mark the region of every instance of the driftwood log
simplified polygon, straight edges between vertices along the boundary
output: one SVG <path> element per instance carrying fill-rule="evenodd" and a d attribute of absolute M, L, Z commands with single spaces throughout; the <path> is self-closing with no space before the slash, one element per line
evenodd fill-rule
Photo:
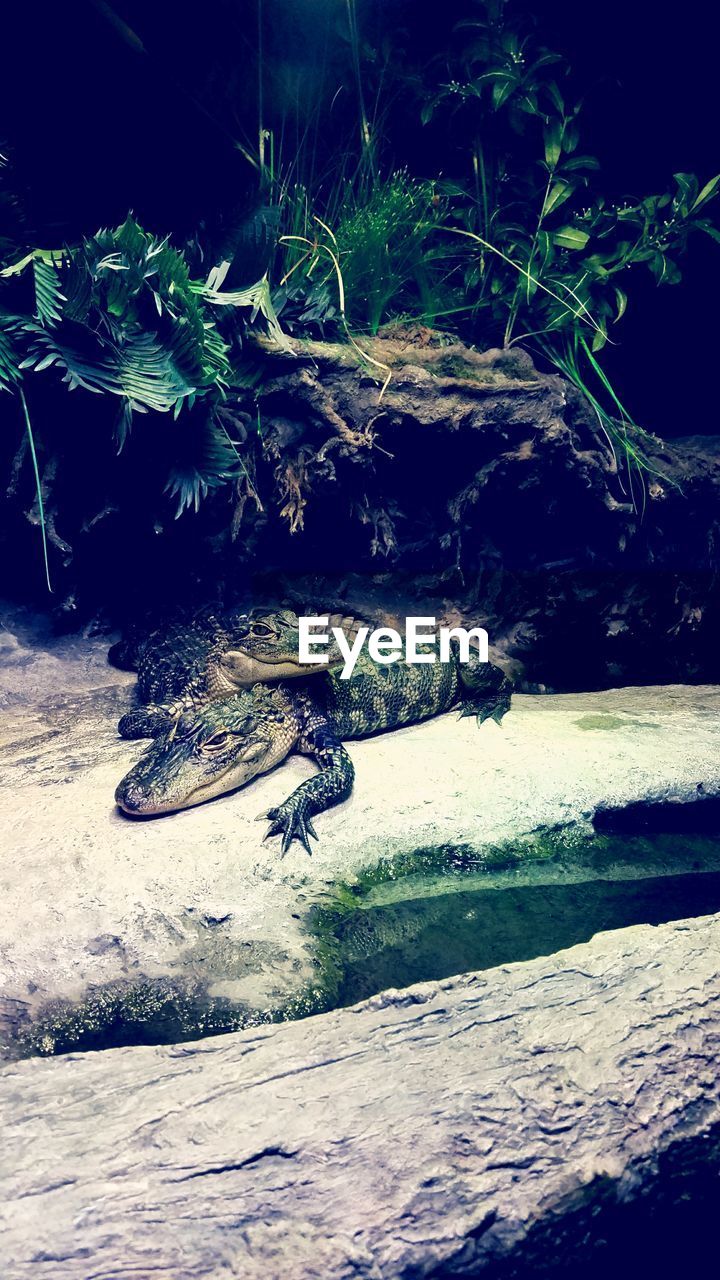
<path fill-rule="evenodd" d="M 714 1245 L 720 1149 L 720 916 L 598 935 L 592 942 L 547 958 L 375 997 L 363 1005 L 300 1022 L 165 1048 L 133 1048 L 7 1065 L 2 1072 L 0 1192 L 2 1275 L 9 1280 L 199 1280 L 203 1277 L 269 1280 L 405 1280 L 457 1276 L 546 1277 L 666 1275 L 695 1271 L 700 1249 Z"/>
<path fill-rule="evenodd" d="M 297 538 L 283 538 L 279 557 L 268 540 L 262 554 L 275 576 L 282 573 L 299 606 L 325 592 L 341 603 L 376 609 L 379 616 L 418 611 L 419 599 L 446 618 L 485 623 L 497 650 L 518 676 L 559 689 L 653 680 L 720 679 L 720 659 L 715 639 L 720 621 L 720 440 L 704 436 L 664 443 L 648 435 L 643 443 L 647 469 L 629 472 L 582 395 L 562 377 L 538 373 L 527 353 L 518 350 L 478 352 L 426 335 L 380 339 L 366 348 L 374 363 L 363 365 L 352 349 L 320 344 L 298 344 L 285 372 L 267 383 L 263 393 L 264 459 L 274 461 L 275 506 Z M 380 395 L 381 364 L 388 380 Z"/>
<path fill-rule="evenodd" d="M 93 608 L 123 624 L 133 606 L 175 606 L 216 593 L 227 600 L 284 598 L 301 609 L 352 607 L 388 621 L 394 614 L 428 612 L 442 619 L 484 622 L 498 654 L 521 679 L 560 690 L 628 683 L 720 679 L 718 547 L 720 543 L 720 440 L 707 437 L 643 442 L 649 470 L 629 476 L 588 404 L 570 382 L 539 371 L 522 350 L 477 352 L 427 330 L 389 334 L 358 346 L 293 341 L 289 352 L 260 348 L 261 371 L 251 391 L 232 395 L 221 413 L 244 459 L 240 480 L 208 495 L 196 518 L 158 510 L 158 496 L 177 425 L 155 418 L 134 432 L 119 462 L 97 452 L 112 442 L 94 420 L 76 420 L 46 504 L 64 552 L 54 565 L 61 611 L 73 623 Z M 66 508 L 80 508 L 89 471 L 110 487 L 98 500 L 98 515 L 74 529 L 56 511 L 69 480 L 81 488 L 65 493 Z M 27 575 L 16 528 L 8 565 Z"/>

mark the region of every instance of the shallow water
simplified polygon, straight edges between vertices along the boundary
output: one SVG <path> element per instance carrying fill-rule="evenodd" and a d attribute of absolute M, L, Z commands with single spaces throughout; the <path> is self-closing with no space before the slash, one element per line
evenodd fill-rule
<path fill-rule="evenodd" d="M 308 912 L 307 926 L 317 977 L 283 1007 L 261 1010 L 210 997 L 201 979 L 190 987 L 167 979 L 112 984 L 94 989 L 80 1005 L 58 1004 L 18 1036 L 17 1052 L 47 1054 L 139 1044 L 167 1044 L 231 1031 L 264 1022 L 297 1018 L 354 1003 L 381 991 L 545 955 L 590 939 L 596 932 L 720 912 L 720 824 L 710 805 L 692 805 L 663 824 L 676 827 L 705 815 L 694 833 L 675 829 L 639 832 L 632 812 L 626 813 L 630 832 L 612 830 L 589 835 L 550 833 L 478 854 L 456 846 L 423 850 L 377 864 L 351 884 L 339 884 Z"/>
<path fill-rule="evenodd" d="M 461 863 L 445 874 L 415 872 L 394 877 L 391 866 L 377 869 L 356 886 L 347 886 L 337 907 L 318 911 L 313 925 L 323 938 L 335 972 L 334 1006 L 350 1005 L 390 987 L 400 987 L 545 955 L 589 940 L 599 932 L 640 924 L 652 925 L 720 911 L 720 832 L 697 833 L 599 834 L 581 841 L 548 836 L 518 853 L 507 849 L 507 866 L 498 854 L 490 866 L 463 869 Z"/>
<path fill-rule="evenodd" d="M 337 934 L 342 975 L 336 1003 L 350 1005 L 388 987 L 399 987 L 473 970 L 481 970 L 513 961 L 524 961 L 590 940 L 595 933 L 640 923 L 653 924 L 720 911 L 720 872 L 615 881 L 596 880 L 583 883 L 528 886 L 490 891 L 484 888 L 415 899 L 360 910 L 341 925 Z"/>

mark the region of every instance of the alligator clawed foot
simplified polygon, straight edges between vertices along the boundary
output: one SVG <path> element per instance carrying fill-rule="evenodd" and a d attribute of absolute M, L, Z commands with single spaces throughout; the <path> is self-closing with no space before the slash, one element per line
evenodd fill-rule
<path fill-rule="evenodd" d="M 498 726 L 502 727 L 502 723 L 503 717 L 509 708 L 509 700 L 503 700 L 499 701 L 480 708 L 477 712 L 477 722 L 480 726 L 485 720 L 492 719 Z"/>
<path fill-rule="evenodd" d="M 464 701 L 459 714 L 459 718 L 475 716 L 479 727 L 488 719 L 492 719 L 498 726 L 502 727 L 502 719 L 510 707 L 510 697 L 502 695 L 496 698 L 481 700 L 476 703 L 468 701 Z"/>
<path fill-rule="evenodd" d="M 282 834 L 282 840 L 280 856 L 284 857 L 289 849 L 294 838 L 299 840 L 309 855 L 312 854 L 308 836 L 312 836 L 315 840 L 319 839 L 309 816 L 305 811 L 305 806 L 302 800 L 294 802 L 292 796 L 281 805 L 270 809 L 265 813 L 258 815 L 258 820 L 270 818 L 270 825 L 264 836 L 263 841 L 274 835 Z"/>

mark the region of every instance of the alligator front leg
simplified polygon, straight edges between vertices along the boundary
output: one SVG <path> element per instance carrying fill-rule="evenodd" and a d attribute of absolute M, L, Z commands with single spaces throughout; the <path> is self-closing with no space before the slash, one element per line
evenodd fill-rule
<path fill-rule="evenodd" d="M 462 702 L 460 717 L 475 716 L 479 725 L 489 718 L 500 724 L 504 715 L 510 708 L 513 684 L 500 668 L 489 662 L 482 662 L 472 655 L 468 663 L 457 662 Z"/>
<path fill-rule="evenodd" d="M 305 735 L 300 750 L 313 755 L 321 770 L 318 775 L 304 782 L 281 804 L 259 816 L 272 819 L 264 840 L 273 835 L 282 834 L 281 857 L 287 852 L 294 838 L 298 838 L 309 855 L 311 851 L 308 836 L 319 839 L 311 821 L 312 816 L 325 810 L 347 798 L 351 793 L 354 780 L 354 768 L 349 755 L 335 734 L 326 725 Z"/>
<path fill-rule="evenodd" d="M 122 716 L 118 724 L 118 734 L 125 739 L 155 738 L 170 728 L 178 714 L 178 710 L 174 704 L 147 704 L 138 707 Z"/>

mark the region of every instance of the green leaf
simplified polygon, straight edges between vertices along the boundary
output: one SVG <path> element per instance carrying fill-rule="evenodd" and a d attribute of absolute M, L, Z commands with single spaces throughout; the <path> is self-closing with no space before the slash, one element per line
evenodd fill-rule
<path fill-rule="evenodd" d="M 674 202 L 678 208 L 684 212 L 688 212 L 693 205 L 698 195 L 698 181 L 695 175 L 683 173 L 676 173 L 673 176 L 678 188 L 678 191 Z M 642 202 L 647 205 L 648 201 Z"/>
<path fill-rule="evenodd" d="M 23 387 L 19 386 L 18 392 L 23 411 L 26 429 L 27 440 L 32 462 L 35 484 L 42 541 L 45 572 L 48 591 L 52 593 L 52 588 L 49 565 L 46 521 L 45 517 L 43 493 L 33 429 L 31 423 L 27 401 Z"/>
<path fill-rule="evenodd" d="M 717 192 L 720 185 L 720 173 L 707 182 L 699 193 L 692 206 L 692 212 L 698 209 L 704 204 L 708 202 Z"/>
<path fill-rule="evenodd" d="M 20 367 L 21 356 L 17 343 L 17 335 L 19 327 L 16 320 L 9 318 L 0 318 L 0 390 L 10 391 L 23 379 Z"/>
<path fill-rule="evenodd" d="M 6 267 L 0 272 L 0 276 L 7 278 L 21 273 L 34 259 L 34 252 L 32 251 L 21 259 L 14 263 Z"/>
<path fill-rule="evenodd" d="M 615 293 L 617 304 L 617 311 L 615 319 L 618 321 L 622 318 L 626 310 L 628 299 L 627 294 L 617 286 L 615 288 Z"/>
<path fill-rule="evenodd" d="M 588 233 L 576 227 L 570 226 L 565 226 L 552 233 L 553 242 L 561 247 L 573 250 L 581 250 L 585 248 L 590 237 Z"/>
<path fill-rule="evenodd" d="M 562 172 L 569 172 L 578 170 L 595 171 L 600 169 L 600 163 L 596 157 L 589 155 L 580 155 L 571 157 L 563 162 L 562 167 Z"/>
<path fill-rule="evenodd" d="M 127 399 L 123 398 L 119 414 L 116 421 L 114 433 L 117 445 L 117 453 L 121 453 L 128 438 L 132 427 L 133 411 L 131 402 Z"/>
<path fill-rule="evenodd" d="M 562 125 L 560 121 L 556 119 L 549 122 L 544 129 L 544 136 L 545 158 L 547 166 L 551 171 L 555 169 L 561 156 L 562 146 Z"/>
<path fill-rule="evenodd" d="M 103 393 L 125 397 L 139 411 L 153 410 L 160 413 L 172 410 L 178 401 L 190 395 L 194 389 L 183 377 L 170 349 L 162 345 L 153 334 L 138 333 L 118 347 L 107 341 L 86 352 L 57 339 L 53 331 L 27 325 L 26 330 L 32 337 L 29 353 L 19 366 L 39 372 L 53 365 L 64 372 L 63 379 L 70 390 L 80 388 L 99 394 Z"/>
<path fill-rule="evenodd" d="M 681 273 L 676 264 L 663 253 L 657 252 L 651 256 L 649 263 L 650 269 L 658 284 L 673 284 L 678 283 L 681 279 Z"/>
<path fill-rule="evenodd" d="M 18 261 L 0 271 L 0 277 L 6 278 L 22 273 L 29 264 L 39 261 L 60 265 L 67 255 L 65 250 L 48 250 L 34 249 Z"/>
<path fill-rule="evenodd" d="M 290 350 L 290 345 L 281 327 L 273 306 L 267 277 L 265 276 L 244 290 L 220 292 L 206 286 L 193 286 L 202 296 L 213 305 L 252 308 L 251 321 L 253 323 L 259 313 L 265 322 L 269 336 L 283 349 Z"/>
<path fill-rule="evenodd" d="M 696 226 L 707 234 L 718 243 L 720 243 L 720 229 L 716 228 L 713 224 L 703 220 L 702 222 L 698 222 Z"/>
<path fill-rule="evenodd" d="M 599 322 L 598 330 L 595 333 L 592 341 L 591 348 L 594 353 L 602 349 L 605 345 L 607 341 L 607 330 L 605 321 L 603 320 Z"/>
<path fill-rule="evenodd" d="M 579 130 L 576 124 L 567 124 L 563 132 L 562 143 L 563 149 L 570 153 L 576 150 L 579 140 Z"/>
<path fill-rule="evenodd" d="M 576 188 L 574 183 L 569 183 L 562 178 L 553 184 L 548 194 L 542 216 L 546 217 L 555 210 L 574 194 Z"/>
<path fill-rule="evenodd" d="M 608 276 L 606 264 L 608 260 L 607 256 L 594 253 L 583 260 L 583 268 L 598 276 L 599 279 L 603 279 Z"/>
<path fill-rule="evenodd" d="M 493 86 L 492 95 L 492 105 L 495 110 L 499 110 L 511 96 L 516 87 L 516 82 L 514 78 L 509 77 L 503 82 L 499 78 Z"/>
<path fill-rule="evenodd" d="M 555 82 L 550 82 L 544 87 L 549 97 L 559 116 L 564 116 L 565 112 L 565 106 L 564 101 L 557 85 Z"/>
<path fill-rule="evenodd" d="M 563 61 L 563 56 L 558 53 L 554 53 L 546 48 L 533 63 L 530 69 L 530 73 L 534 73 L 541 67 L 558 63 Z"/>
<path fill-rule="evenodd" d="M 165 488 L 169 497 L 177 501 L 175 519 L 191 509 L 197 512 L 202 501 L 210 491 L 218 489 L 246 472 L 241 455 L 222 424 L 216 411 L 212 410 L 199 420 L 196 414 L 183 414 L 184 425 L 177 442 L 178 455 L 171 469 Z"/>

